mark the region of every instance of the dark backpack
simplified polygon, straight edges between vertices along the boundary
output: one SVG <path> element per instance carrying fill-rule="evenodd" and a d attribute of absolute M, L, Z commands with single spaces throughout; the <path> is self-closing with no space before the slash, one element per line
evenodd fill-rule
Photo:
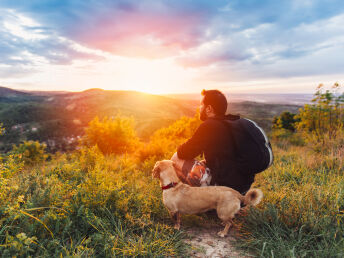
<path fill-rule="evenodd" d="M 273 161 L 273 155 L 270 143 L 263 129 L 258 126 L 254 121 L 248 119 L 233 115 L 228 115 L 225 120 L 220 120 L 228 129 L 229 134 L 233 142 L 237 161 L 246 172 L 248 174 L 254 175 L 263 171 L 272 165 Z"/>

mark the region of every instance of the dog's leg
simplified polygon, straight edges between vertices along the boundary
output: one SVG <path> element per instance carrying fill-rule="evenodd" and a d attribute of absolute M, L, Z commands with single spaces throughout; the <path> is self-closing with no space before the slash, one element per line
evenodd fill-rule
<path fill-rule="evenodd" d="M 175 213 L 176 221 L 174 228 L 178 230 L 180 229 L 181 219 L 181 214 L 178 212 Z"/>
<path fill-rule="evenodd" d="M 225 222 L 225 227 L 222 231 L 218 232 L 218 235 L 221 237 L 225 237 L 227 234 L 229 229 L 232 224 L 232 223 L 231 219 L 230 221 Z"/>
<path fill-rule="evenodd" d="M 178 230 L 180 229 L 181 217 L 180 213 L 178 212 L 170 212 L 170 215 L 174 224 L 174 228 Z"/>

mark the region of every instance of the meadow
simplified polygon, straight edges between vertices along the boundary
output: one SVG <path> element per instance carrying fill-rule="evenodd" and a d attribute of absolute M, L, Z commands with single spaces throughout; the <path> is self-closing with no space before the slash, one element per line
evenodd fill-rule
<path fill-rule="evenodd" d="M 19 144 L 3 155 L 0 170 L 0 254 L 4 257 L 52 256 L 75 257 L 110 257 L 119 256 L 160 257 L 170 256 L 185 257 L 190 247 L 182 241 L 188 236 L 182 231 L 175 231 L 161 200 L 161 190 L 157 181 L 151 179 L 151 170 L 157 160 L 170 158 L 177 146 L 190 137 L 200 123 L 197 116 L 184 117 L 167 126 L 157 130 L 145 142 L 138 137 L 134 127 L 134 119 L 123 116 L 112 118 L 95 119 L 90 122 L 75 151 L 48 153 L 44 144 L 30 141 Z M 344 160 L 343 103 L 340 98 L 337 107 L 334 98 L 329 101 L 321 98 L 325 93 L 318 92 L 313 105 L 305 106 L 292 122 L 296 130 L 288 130 L 282 115 L 274 120 L 274 128 L 270 133 L 275 159 L 273 166 L 256 176 L 254 186 L 262 189 L 264 196 L 263 202 L 245 214 L 236 218 L 234 227 L 238 250 L 259 257 L 342 257 L 344 253 Z M 311 118 L 308 114 L 313 113 L 319 114 Z M 327 125 L 332 127 L 330 134 Z"/>

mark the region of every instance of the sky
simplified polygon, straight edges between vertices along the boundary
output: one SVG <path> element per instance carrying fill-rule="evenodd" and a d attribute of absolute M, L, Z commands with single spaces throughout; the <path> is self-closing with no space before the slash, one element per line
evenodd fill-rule
<path fill-rule="evenodd" d="M 342 0 L 234 0 L 230 1 L 176 0 L 163 1 L 153 0 L 127 1 L 91 0 L 0 0 L 0 85 L 16 89 L 35 90 L 80 91 L 92 88 L 100 88 L 108 90 L 134 90 L 158 94 L 167 93 L 195 93 L 205 89 L 219 89 L 226 92 L 239 93 L 313 93 L 319 82 L 329 86 L 336 82 L 344 83 L 344 5 Z"/>

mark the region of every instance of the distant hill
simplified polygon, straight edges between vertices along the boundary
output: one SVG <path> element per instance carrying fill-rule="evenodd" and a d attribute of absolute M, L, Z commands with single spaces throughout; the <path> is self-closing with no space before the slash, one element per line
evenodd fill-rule
<path fill-rule="evenodd" d="M 76 119 L 80 120 L 81 124 L 85 125 L 96 116 L 102 117 L 106 116 L 111 117 L 120 114 L 126 116 L 132 116 L 136 122 L 136 128 L 141 137 L 147 137 L 155 130 L 172 122 L 182 116 L 191 116 L 195 114 L 194 106 L 193 102 L 191 103 L 157 95 L 153 95 L 139 92 L 129 91 L 112 91 L 97 89 L 91 89 L 81 92 L 61 94 L 45 99 L 45 103 L 54 106 L 62 112 L 66 118 L 73 120 Z"/>
<path fill-rule="evenodd" d="M 308 94 L 296 93 L 288 94 L 284 93 L 280 94 L 274 93 L 265 93 L 267 94 L 259 93 L 241 93 L 243 94 L 235 93 L 225 93 L 230 103 L 235 103 L 248 101 L 251 102 L 263 103 L 272 104 L 280 104 L 299 105 L 303 105 L 307 103 L 310 103 L 312 98 L 313 98 L 313 94 Z M 195 100 L 201 98 L 199 93 L 195 94 L 191 94 L 170 94 L 164 95 L 172 98 L 181 99 L 193 99 Z"/>
<path fill-rule="evenodd" d="M 0 150 L 8 150 L 12 144 L 16 144 L 24 140 L 36 140 L 47 142 L 51 150 L 64 150 L 75 144 L 79 136 L 84 133 L 84 129 L 95 116 L 102 117 L 113 117 L 119 114 L 125 116 L 134 117 L 136 130 L 140 138 L 147 141 L 150 135 L 156 130 L 166 126 L 183 116 L 194 116 L 199 105 L 199 98 L 194 97 L 190 99 L 155 95 L 132 91 L 113 91 L 98 89 L 91 89 L 80 92 L 66 92 L 42 91 L 24 92 L 3 87 L 0 87 L 0 121 L 6 129 L 6 134 L 0 138 Z M 270 129 L 273 116 L 277 115 L 286 110 L 296 113 L 300 106 L 296 105 L 269 104 L 244 101 L 244 102 L 230 103 L 228 109 L 231 113 L 239 114 L 257 121 L 266 131 Z"/>
<path fill-rule="evenodd" d="M 279 115 L 284 111 L 288 111 L 293 113 L 297 113 L 302 106 L 301 105 L 283 104 L 265 103 L 261 103 L 246 101 L 241 102 L 237 102 L 231 103 L 228 106 L 227 112 L 234 114 L 239 114 L 244 117 L 251 119 L 258 123 L 264 130 L 268 132 L 271 128 L 271 124 L 273 117 Z"/>
<path fill-rule="evenodd" d="M 0 86 L 0 97 L 13 97 L 22 96 L 26 96 L 30 95 L 30 94 L 15 90 L 5 87 Z"/>
<path fill-rule="evenodd" d="M 193 116 L 195 113 L 194 102 L 173 99 L 167 97 L 131 91 L 110 91 L 99 89 L 91 89 L 81 92 L 46 92 L 34 93 L 17 91 L 6 88 L 1 88 L 3 94 L 0 98 L 0 121 L 6 129 L 6 135 L 0 137 L 0 149 L 7 149 L 11 147 L 12 143 L 16 144 L 21 141 L 30 139 L 35 140 L 44 141 L 48 143 L 52 149 L 65 149 L 63 141 L 68 143 L 76 141 L 77 137 L 84 133 L 84 129 L 93 118 L 97 116 L 101 118 L 106 116 L 113 117 L 119 114 L 125 116 L 133 117 L 138 135 L 143 139 L 148 139 L 155 130 L 168 125 L 182 116 Z"/>

